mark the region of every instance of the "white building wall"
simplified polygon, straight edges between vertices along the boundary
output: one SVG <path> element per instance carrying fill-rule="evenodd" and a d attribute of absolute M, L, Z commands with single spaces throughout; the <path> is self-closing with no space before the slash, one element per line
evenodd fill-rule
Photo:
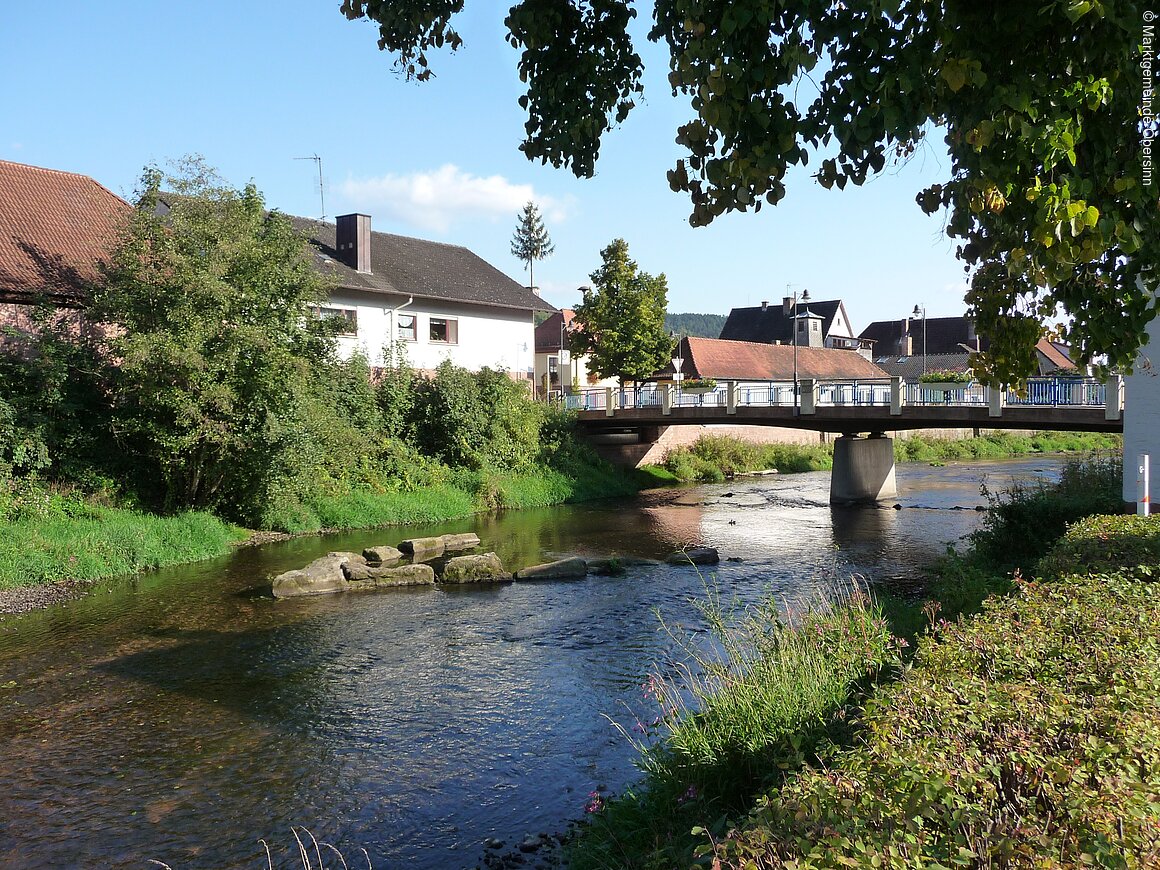
<path fill-rule="evenodd" d="M 1136 502 L 1137 457 L 1141 453 L 1150 453 L 1151 477 L 1150 487 L 1154 503 L 1157 491 L 1157 475 L 1160 471 L 1160 317 L 1151 321 L 1147 328 L 1148 342 L 1142 349 L 1135 365 L 1133 374 L 1125 378 L 1124 446 L 1123 465 L 1124 469 L 1123 498 L 1126 502 Z"/>
<path fill-rule="evenodd" d="M 446 359 L 459 366 L 472 370 L 489 367 L 529 376 L 534 366 L 534 330 L 531 311 L 415 298 L 409 305 L 406 298 L 339 289 L 331 294 L 327 307 L 357 312 L 357 334 L 338 338 L 340 356 L 347 358 L 357 350 L 361 351 L 372 365 L 383 365 L 383 347 L 393 343 L 393 336 L 403 316 L 416 317 L 415 341 L 407 341 L 408 361 L 416 369 L 433 370 Z M 452 344 L 431 340 L 431 322 L 433 318 L 455 321 L 458 339 Z"/>

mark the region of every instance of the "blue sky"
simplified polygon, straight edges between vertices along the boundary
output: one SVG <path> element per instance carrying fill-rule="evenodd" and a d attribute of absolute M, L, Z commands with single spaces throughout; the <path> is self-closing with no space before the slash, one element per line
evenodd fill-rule
<path fill-rule="evenodd" d="M 281 0 L 277 4 L 213 0 L 190 4 L 113 0 L 58 0 L 54 4 L 10 3 L 0 15 L 0 75 L 6 96 L 0 131 L 0 158 L 89 175 L 127 198 L 145 165 L 199 152 L 235 186 L 253 180 L 272 206 L 292 214 L 319 216 L 316 164 L 294 158 L 318 154 L 323 161 L 327 216 L 357 211 L 371 214 L 374 229 L 465 245 L 519 281 L 527 274 L 508 250 L 518 211 L 529 198 L 540 203 L 556 247 L 556 255 L 536 265 L 536 278 L 548 302 L 574 305 L 605 244 L 622 236 L 642 269 L 669 277 L 669 310 L 716 313 L 785 296 L 787 285 L 821 299 L 842 297 L 857 329 L 872 320 L 903 317 L 921 303 L 932 317 L 963 313 L 964 276 L 939 216 L 926 217 L 914 203 L 914 194 L 949 170 L 938 138 L 915 159 L 858 189 L 825 191 L 804 171 L 788 178 L 789 196 L 776 208 L 718 218 L 710 228 L 689 228 L 687 199 L 668 190 L 665 174 L 680 154 L 672 138 L 690 111 L 683 99 L 670 97 L 664 51 L 642 39 L 649 22 L 640 21 L 638 47 L 647 63 L 645 100 L 621 127 L 607 134 L 594 179 L 528 162 L 517 149 L 524 129 L 515 51 L 504 42 L 503 2 L 472 2 L 457 22 L 466 48 L 433 58 L 437 77 L 427 84 L 407 83 L 394 72 L 390 56 L 378 50 L 374 25 L 344 19 L 337 0 Z"/>

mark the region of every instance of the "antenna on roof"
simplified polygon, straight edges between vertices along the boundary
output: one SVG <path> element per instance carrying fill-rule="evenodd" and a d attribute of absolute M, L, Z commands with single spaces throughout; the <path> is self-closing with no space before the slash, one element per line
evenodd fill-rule
<path fill-rule="evenodd" d="M 325 212 L 324 191 L 322 169 L 322 160 L 316 153 L 312 156 L 306 157 L 297 157 L 292 159 L 299 160 L 311 160 L 316 162 L 318 170 L 319 182 L 319 192 L 320 198 L 321 216 L 320 220 L 325 220 L 326 216 Z"/>

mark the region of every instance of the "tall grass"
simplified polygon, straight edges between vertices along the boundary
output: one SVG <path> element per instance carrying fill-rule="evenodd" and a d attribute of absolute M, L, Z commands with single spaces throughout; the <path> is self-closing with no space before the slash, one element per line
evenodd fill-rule
<path fill-rule="evenodd" d="M 6 526 L 0 540 L 0 589 L 73 580 L 91 580 L 137 572 L 145 569 L 192 562 L 225 554 L 231 544 L 245 537 L 244 532 L 207 513 L 191 512 L 171 517 L 161 517 L 115 508 L 92 508 L 93 516 L 33 518 L 19 520 Z"/>
<path fill-rule="evenodd" d="M 654 718 L 625 731 L 640 749 L 641 784 L 613 799 L 593 795 L 588 816 L 568 847 L 568 865 L 575 870 L 588 868 L 689 866 L 698 841 L 693 828 L 719 829 L 726 818 L 747 808 L 754 794 L 813 759 L 819 746 L 845 728 L 847 707 L 857 684 L 896 660 L 896 648 L 880 611 L 864 594 L 854 594 L 833 606 L 825 605 L 788 619 L 769 598 L 746 610 L 724 605 L 714 592 L 698 605 L 708 631 L 694 640 L 677 639 L 686 659 L 664 676 L 654 673 L 643 688 L 657 712 Z"/>

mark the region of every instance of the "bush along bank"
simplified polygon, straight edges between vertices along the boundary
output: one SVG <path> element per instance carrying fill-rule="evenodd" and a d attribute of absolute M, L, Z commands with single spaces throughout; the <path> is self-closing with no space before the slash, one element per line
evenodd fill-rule
<path fill-rule="evenodd" d="M 735 474 L 773 469 L 786 473 L 825 470 L 832 466 L 832 445 L 755 444 L 727 436 L 705 435 L 691 446 L 674 449 L 667 456 L 663 467 L 681 481 L 719 482 Z M 1121 449 L 1120 436 L 1092 433 L 1041 432 L 1030 436 L 1005 433 L 992 433 L 975 438 L 946 439 L 915 436 L 894 439 L 895 460 L 899 462 L 938 462 L 971 459 L 994 459 L 1041 453 L 1069 453 Z"/>
<path fill-rule="evenodd" d="M 1160 522 L 1115 516 L 1078 519 L 1119 488 L 1116 464 L 1075 462 L 1057 486 L 1022 488 L 1002 497 L 968 552 L 941 562 L 927 602 L 870 604 L 874 628 L 829 632 L 802 620 L 800 629 L 782 629 L 776 609 L 766 603 L 763 622 L 793 637 L 765 654 L 797 661 L 796 646 L 822 637 L 848 657 L 877 637 L 861 677 L 849 679 L 839 697 L 822 698 L 796 726 L 752 703 L 734 704 L 735 688 L 751 680 L 781 685 L 786 667 L 695 667 L 686 676 L 675 697 L 694 698 L 693 706 L 670 705 L 655 744 L 643 747 L 641 784 L 621 796 L 595 798 L 568 847 L 572 867 L 762 866 L 817 867 L 1041 866 L 1042 856 L 1055 856 L 1053 866 L 1150 866 L 1160 859 L 1160 604 L 1150 580 L 1160 561 Z M 994 561 L 1001 542 L 1032 527 L 1035 515 L 1048 520 L 1036 544 Z M 761 752 L 714 753 L 701 748 L 717 734 L 756 735 L 742 741 Z M 1053 530 L 1061 502 L 1077 517 L 1061 539 Z M 728 626 L 719 647 L 757 648 Z M 724 778 L 740 787 L 721 786 L 722 756 L 745 760 Z M 1005 573 L 1015 563 L 1033 582 Z M 841 622 L 846 604 L 826 614 Z M 1074 575 L 1075 566 L 1099 573 Z"/>
<path fill-rule="evenodd" d="M 36 387 L 66 381 L 77 349 L 62 342 L 62 349 L 28 360 L 0 355 L 0 375 L 28 388 L 0 399 L 0 529 L 0 588 L 106 577 L 221 555 L 237 540 L 236 526 L 293 534 L 458 519 L 482 512 L 629 495 L 657 482 L 658 476 L 612 468 L 574 435 L 572 416 L 532 400 L 524 387 L 497 371 L 470 372 L 446 363 L 430 379 L 415 374 L 398 354 L 375 382 L 365 359 L 323 361 L 324 374 L 302 400 L 301 420 L 268 424 L 285 427 L 274 446 L 224 455 L 218 464 L 187 466 L 180 459 L 161 464 L 142 433 L 123 450 L 113 450 L 110 432 L 121 411 L 112 404 L 60 426 L 76 410 L 78 397 Z M 189 477 L 211 476 L 215 487 L 192 486 Z M 68 389 L 83 392 L 84 382 L 76 379 Z M 171 435 L 153 431 L 153 436 L 169 444 Z"/>

